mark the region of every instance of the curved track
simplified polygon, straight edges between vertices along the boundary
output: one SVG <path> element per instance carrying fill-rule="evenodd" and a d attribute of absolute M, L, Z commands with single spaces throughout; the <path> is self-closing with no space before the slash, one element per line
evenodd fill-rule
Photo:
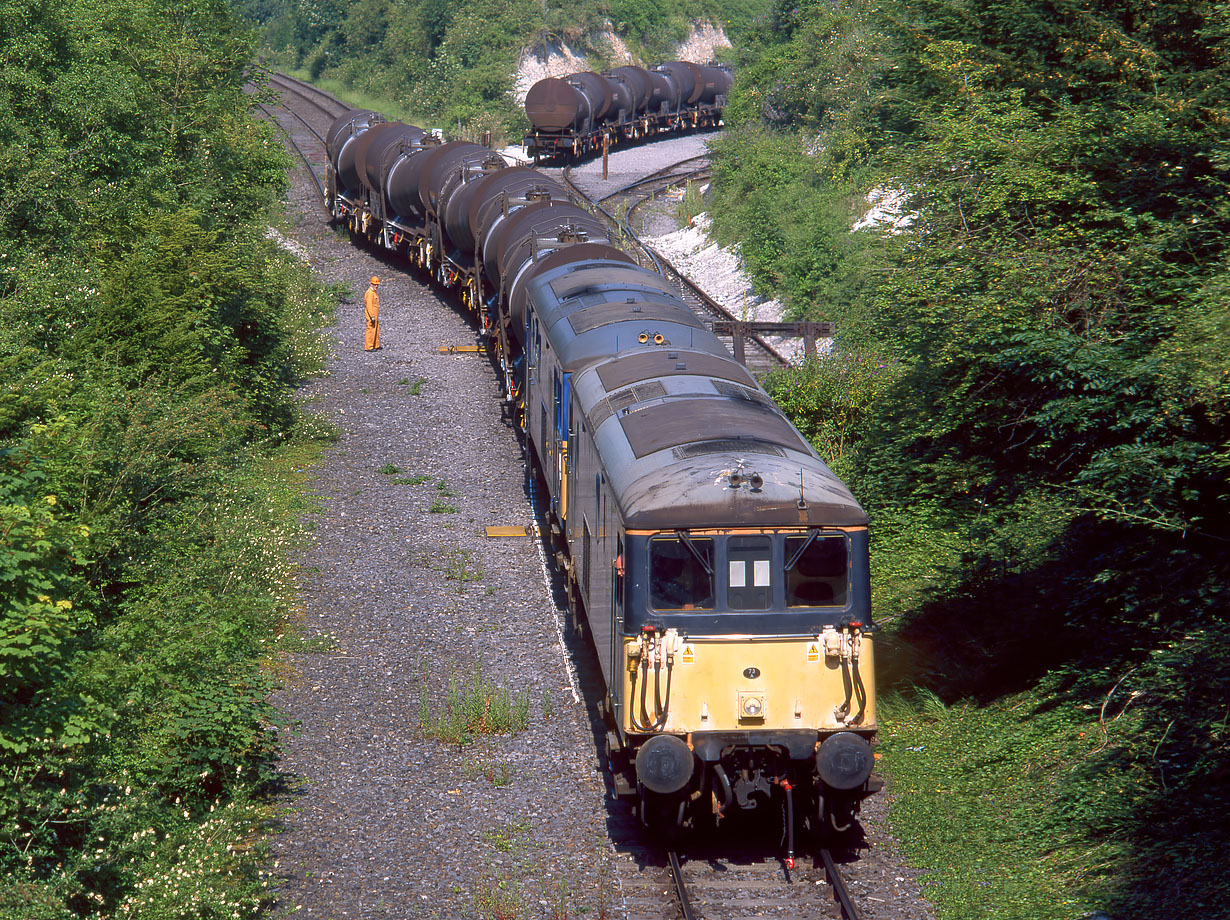
<path fill-rule="evenodd" d="M 708 175 L 709 168 L 706 155 L 686 159 L 640 178 L 596 199 L 591 199 L 572 177 L 570 166 L 562 171 L 563 180 L 573 195 L 606 218 L 618 236 L 624 240 L 642 265 L 651 265 L 672 283 L 689 307 L 712 329 L 714 322 L 734 322 L 737 318 L 712 298 L 666 259 L 642 241 L 631 225 L 631 217 L 635 210 L 670 188 Z M 749 340 L 746 364 L 753 370 L 759 372 L 786 365 L 788 361 L 761 336 L 752 336 Z M 617 216 L 621 208 L 613 207 L 612 202 L 624 204 L 624 216 Z M 731 336 L 719 336 L 733 350 Z M 703 160 L 704 165 L 697 167 L 688 165 Z"/>
<path fill-rule="evenodd" d="M 278 129 L 287 144 L 303 162 L 317 188 L 322 206 L 325 199 L 323 174 L 325 170 L 325 137 L 328 127 L 337 116 L 351 108 L 330 94 L 311 85 L 279 73 L 268 74 L 268 89 L 278 98 L 278 104 L 258 103 L 258 106 Z"/>
<path fill-rule="evenodd" d="M 272 73 L 269 77 L 270 87 L 282 94 L 288 94 L 300 100 L 330 120 L 351 108 L 325 91 L 307 83 L 280 73 Z M 298 106 L 285 106 L 286 110 L 299 119 L 297 112 Z M 323 146 L 325 136 L 312 130 Z"/>

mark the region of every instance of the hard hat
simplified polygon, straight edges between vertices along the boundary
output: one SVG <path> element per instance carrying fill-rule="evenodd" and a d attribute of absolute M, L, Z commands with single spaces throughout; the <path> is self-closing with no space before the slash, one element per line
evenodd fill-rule
<path fill-rule="evenodd" d="M 380 283 L 380 279 L 377 277 L 373 276 L 371 279 L 370 283 L 373 285 L 377 285 Z"/>

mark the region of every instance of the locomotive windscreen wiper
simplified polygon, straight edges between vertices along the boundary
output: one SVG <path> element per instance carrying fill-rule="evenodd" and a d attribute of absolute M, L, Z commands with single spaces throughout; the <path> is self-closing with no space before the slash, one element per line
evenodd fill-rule
<path fill-rule="evenodd" d="M 677 530 L 676 535 L 684 544 L 704 569 L 706 574 L 713 576 L 713 570 L 710 564 L 699 551 L 693 543 L 685 531 Z"/>
<path fill-rule="evenodd" d="M 785 566 L 786 571 L 792 570 L 795 565 L 804 553 L 812 544 L 817 538 L 819 534 L 819 530 L 810 530 L 807 538 L 799 548 L 792 556 Z"/>

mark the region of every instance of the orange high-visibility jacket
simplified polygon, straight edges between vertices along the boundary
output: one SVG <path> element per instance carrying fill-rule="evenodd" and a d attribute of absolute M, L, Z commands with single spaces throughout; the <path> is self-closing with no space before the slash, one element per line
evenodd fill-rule
<path fill-rule="evenodd" d="M 380 347 L 379 338 L 379 298 L 377 292 L 374 288 L 369 288 L 365 294 L 365 324 L 366 328 L 365 349 L 370 350 Z"/>

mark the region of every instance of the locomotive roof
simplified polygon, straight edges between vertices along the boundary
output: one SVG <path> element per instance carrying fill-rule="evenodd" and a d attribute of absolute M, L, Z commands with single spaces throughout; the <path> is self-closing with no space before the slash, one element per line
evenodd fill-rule
<path fill-rule="evenodd" d="M 868 523 L 865 512 L 746 369 L 738 363 L 660 276 L 627 263 L 585 263 L 564 265 L 531 281 L 529 299 L 563 368 L 573 374 L 572 386 L 588 429 L 594 434 L 626 527 L 641 529 L 719 526 L 858 526 Z M 741 471 L 744 481 L 732 488 L 731 472 Z M 755 472 L 763 482 L 754 492 L 748 481 Z"/>
<path fill-rule="evenodd" d="M 725 349 L 662 276 L 625 262 L 603 260 L 568 263 L 534 278 L 528 285 L 527 296 L 563 367 L 571 372 L 637 344 L 638 337 L 661 335 L 664 342 L 680 342 L 691 348 L 725 354 Z"/>
<path fill-rule="evenodd" d="M 635 352 L 590 365 L 574 376 L 573 387 L 589 430 L 594 434 L 626 526 L 635 529 L 667 529 L 718 526 L 858 526 L 867 524 L 867 516 L 844 484 L 828 469 L 782 412 L 760 388 L 731 382 L 732 369 L 721 375 L 679 370 L 630 379 L 630 366 L 660 365 L 660 348 Z M 699 364 L 712 355 L 683 352 L 677 364 Z M 626 385 L 610 390 L 602 381 L 603 375 Z M 749 480 L 758 474 L 763 483 L 754 490 Z M 743 481 L 732 487 L 731 473 L 738 473 Z"/>

